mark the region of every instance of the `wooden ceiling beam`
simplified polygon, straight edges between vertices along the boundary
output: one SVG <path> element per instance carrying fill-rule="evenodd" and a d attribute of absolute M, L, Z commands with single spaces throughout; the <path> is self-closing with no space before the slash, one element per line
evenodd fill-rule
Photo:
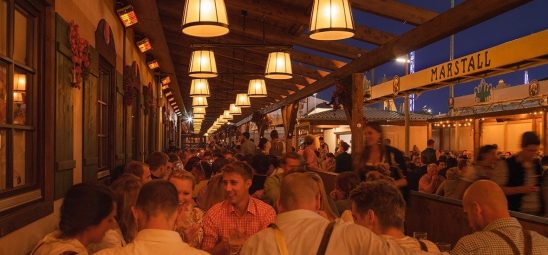
<path fill-rule="evenodd" d="M 241 10 L 245 10 L 254 14 L 270 19 L 287 24 L 298 24 L 307 27 L 309 26 L 311 14 L 309 8 L 288 4 L 287 3 L 281 4 L 271 0 L 233 0 L 231 1 L 226 1 L 226 5 L 236 13 L 240 13 Z M 377 45 L 381 45 L 397 37 L 393 34 L 358 24 L 355 24 L 355 34 L 353 38 L 354 39 L 370 43 Z"/>
<path fill-rule="evenodd" d="M 396 0 L 369 0 L 365 1 L 361 0 L 353 0 L 351 4 L 353 8 L 395 20 L 400 21 L 414 25 L 420 25 L 430 20 L 439 14 L 438 13 L 401 2 Z"/>
<path fill-rule="evenodd" d="M 322 79 L 292 95 L 266 108 L 263 112 L 271 112 L 283 106 L 306 97 L 333 85 L 340 80 L 354 73 L 362 72 L 378 66 L 399 56 L 430 44 L 462 30 L 531 1 L 532 0 L 509 0 L 505 1 L 491 0 L 468 0 L 441 14 L 421 25 L 405 33 L 399 38 L 379 47 L 326 76 Z"/>

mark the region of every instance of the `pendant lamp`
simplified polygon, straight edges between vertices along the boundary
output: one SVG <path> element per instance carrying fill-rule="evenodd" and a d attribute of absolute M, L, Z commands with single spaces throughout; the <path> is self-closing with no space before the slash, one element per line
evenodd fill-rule
<path fill-rule="evenodd" d="M 203 107 L 193 107 L 193 113 L 196 114 L 205 114 L 206 112 L 205 108 Z"/>
<path fill-rule="evenodd" d="M 229 110 L 231 115 L 240 115 L 242 114 L 241 110 L 242 109 L 234 104 L 230 104 Z"/>
<path fill-rule="evenodd" d="M 232 120 L 233 118 L 234 117 L 230 114 L 229 110 L 224 110 L 223 114 L 223 118 L 226 120 Z"/>
<path fill-rule="evenodd" d="M 290 57 L 289 53 L 285 52 L 269 52 L 265 73 L 265 77 L 271 79 L 292 79 L 292 70 Z"/>
<path fill-rule="evenodd" d="M 195 97 L 197 96 L 210 97 L 209 86 L 207 79 L 194 79 L 191 81 L 190 96 L 191 97 Z"/>
<path fill-rule="evenodd" d="M 248 90 L 248 96 L 252 98 L 254 97 L 258 98 L 263 97 L 267 97 L 267 91 L 265 81 L 264 79 L 252 79 L 254 80 L 250 80 Z"/>
<path fill-rule="evenodd" d="M 185 34 L 198 37 L 215 37 L 224 35 L 229 33 L 227 13 L 224 0 L 187 0 L 184 7 L 181 30 Z"/>
<path fill-rule="evenodd" d="M 311 16 L 310 27 L 310 33 L 309 38 L 317 40 L 337 40 L 346 39 L 354 36 L 354 29 L 351 8 L 348 0 L 314 0 L 314 3 Z"/>
<path fill-rule="evenodd" d="M 236 106 L 243 108 L 246 108 L 251 106 L 250 104 L 250 100 L 247 94 L 243 93 L 239 93 L 241 94 L 237 94 L 235 105 Z"/>
<path fill-rule="evenodd" d="M 204 119 L 205 115 L 203 114 L 193 114 L 193 119 L 196 120 L 200 120 Z"/>
<path fill-rule="evenodd" d="M 213 78 L 218 76 L 214 54 L 214 52 L 210 50 L 196 50 L 192 52 L 190 61 L 189 70 L 189 76 L 195 78 Z"/>
<path fill-rule="evenodd" d="M 208 106 L 207 99 L 206 97 L 193 97 L 192 100 L 192 106 L 195 107 L 206 107 Z"/>

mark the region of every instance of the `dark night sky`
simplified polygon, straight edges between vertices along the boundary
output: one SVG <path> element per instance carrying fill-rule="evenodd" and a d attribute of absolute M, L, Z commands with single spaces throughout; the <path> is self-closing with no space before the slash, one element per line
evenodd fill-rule
<path fill-rule="evenodd" d="M 478 51 L 543 30 L 548 29 L 548 0 L 536 0 L 460 32 L 455 35 L 455 58 Z M 420 49 L 416 50 L 415 72 L 444 62 L 449 61 L 449 37 Z M 399 35 L 413 28 L 412 26 L 363 12 L 353 11 L 354 17 L 356 23 L 373 27 Z M 415 104 L 415 109 L 419 109 L 425 105 L 432 108 L 434 113 L 447 113 L 447 101 L 450 90 L 446 87 L 441 89 L 425 92 L 418 97 Z M 379 83 L 383 76 L 391 77 L 395 75 L 404 75 L 403 65 L 394 61 L 391 61 L 375 68 L 375 79 Z M 404 2 L 427 9 L 439 12 L 444 12 L 450 8 L 450 0 L 401 0 Z M 499 79 L 503 79 L 508 84 L 515 85 L 523 83 L 524 71 L 519 71 L 513 73 L 492 77 L 485 80 L 495 86 Z M 528 69 L 530 80 L 548 78 L 548 65 Z M 455 96 L 470 94 L 479 81 L 473 82 L 455 85 Z M 371 50 L 376 46 L 350 39 L 346 39 L 343 43 Z M 334 89 L 332 87 L 318 93 L 318 97 L 329 100 Z M 336 57 L 312 51 L 305 50 L 312 53 L 336 59 Z M 398 106 L 402 100 L 395 100 Z M 463 1 L 457 0 L 455 6 Z M 371 80 L 371 75 L 366 73 L 367 77 Z"/>

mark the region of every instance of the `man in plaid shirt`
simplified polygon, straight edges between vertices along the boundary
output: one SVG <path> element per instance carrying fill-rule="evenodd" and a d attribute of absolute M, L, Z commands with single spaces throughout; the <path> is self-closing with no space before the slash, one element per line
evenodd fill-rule
<path fill-rule="evenodd" d="M 463 198 L 463 204 L 464 210 L 467 215 L 470 227 L 477 231 L 460 239 L 454 248 L 451 252 L 452 255 L 470 255 L 479 254 L 483 255 L 498 254 L 518 254 L 535 255 L 548 254 L 548 238 L 545 237 L 533 231 L 524 230 L 518 220 L 510 216 L 506 198 L 501 188 L 494 182 L 487 180 L 480 180 L 471 185 L 466 191 Z"/>
<path fill-rule="evenodd" d="M 224 201 L 217 204 L 208 210 L 203 220 L 204 236 L 201 248 L 214 254 L 227 254 L 230 249 L 230 254 L 237 253 L 247 238 L 265 228 L 275 220 L 276 213 L 271 206 L 261 201 L 250 196 L 248 191 L 252 183 L 252 169 L 247 163 L 241 162 L 234 162 L 223 167 L 223 185 L 226 193 L 226 197 Z"/>

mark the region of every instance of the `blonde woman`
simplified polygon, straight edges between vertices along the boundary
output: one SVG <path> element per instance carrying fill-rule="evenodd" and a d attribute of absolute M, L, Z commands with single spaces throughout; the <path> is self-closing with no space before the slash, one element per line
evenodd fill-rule
<path fill-rule="evenodd" d="M 176 222 L 176 231 L 180 234 L 182 239 L 192 247 L 201 247 L 203 236 L 203 225 L 202 221 L 204 214 L 202 210 L 195 206 L 195 202 L 193 199 L 192 194 L 195 184 L 194 176 L 189 171 L 174 171 L 169 178 L 169 182 L 175 186 L 178 193 L 179 206 L 178 209 L 178 214 Z"/>

